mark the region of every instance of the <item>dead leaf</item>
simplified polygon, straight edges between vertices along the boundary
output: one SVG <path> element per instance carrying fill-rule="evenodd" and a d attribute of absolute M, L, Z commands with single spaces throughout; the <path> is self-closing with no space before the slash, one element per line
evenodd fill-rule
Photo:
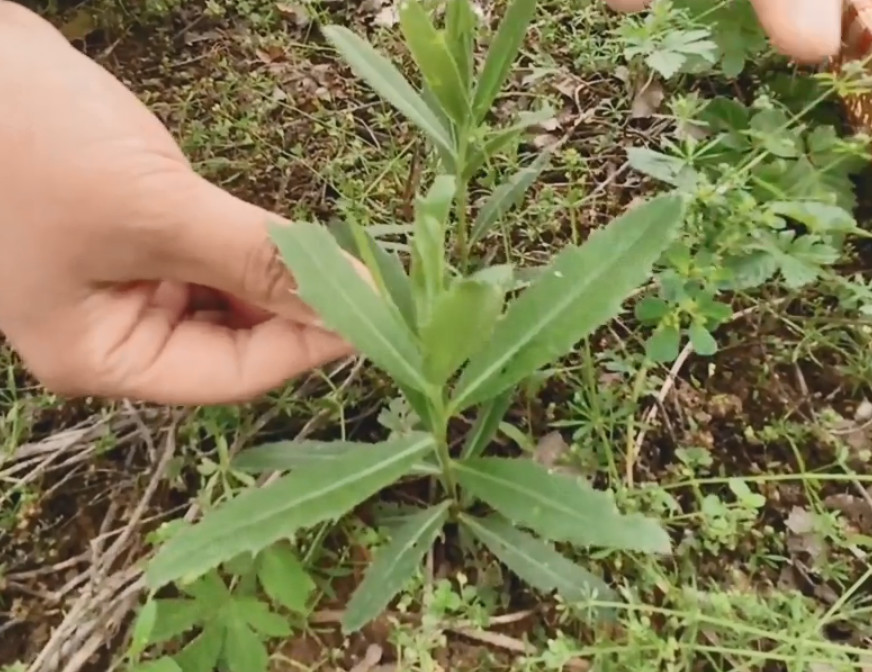
<path fill-rule="evenodd" d="M 284 18 L 292 22 L 297 28 L 304 28 L 312 21 L 308 10 L 305 6 L 297 4 L 277 3 L 276 8 L 280 15 Z"/>
<path fill-rule="evenodd" d="M 842 493 L 842 494 L 831 495 L 824 499 L 823 503 L 827 508 L 841 512 L 862 534 L 872 535 L 872 486 L 867 491 L 868 497 L 859 497 Z"/>
<path fill-rule="evenodd" d="M 676 136 L 680 139 L 684 140 L 689 139 L 698 140 L 702 140 L 706 138 L 710 135 L 710 131 L 706 126 L 690 121 L 679 121 L 676 126 Z"/>
<path fill-rule="evenodd" d="M 533 459 L 538 463 L 548 468 L 552 468 L 558 465 L 562 460 L 570 452 L 570 447 L 566 442 L 560 432 L 554 431 L 543 436 L 538 442 L 533 453 Z"/>
<path fill-rule="evenodd" d="M 872 402 L 866 399 L 864 399 L 858 406 L 855 412 L 854 419 L 857 423 L 864 423 L 872 420 Z"/>
<path fill-rule="evenodd" d="M 665 97 L 665 93 L 662 86 L 658 80 L 649 78 L 635 91 L 631 107 L 630 118 L 648 118 L 654 115 L 660 107 Z"/>
<path fill-rule="evenodd" d="M 80 41 L 84 40 L 98 28 L 91 14 L 83 8 L 76 12 L 75 16 L 60 27 L 60 31 L 68 41 Z"/>
<path fill-rule="evenodd" d="M 366 650 L 365 654 L 362 660 L 352 667 L 348 672 L 371 672 L 381 661 L 383 653 L 382 647 L 377 644 L 370 644 Z"/>
<path fill-rule="evenodd" d="M 284 58 L 285 54 L 285 51 L 283 47 L 274 45 L 269 47 L 255 49 L 255 53 L 260 61 L 266 64 L 270 64 L 275 62 Z"/>
<path fill-rule="evenodd" d="M 384 0 L 363 0 L 359 5 L 358 9 L 360 12 L 365 14 L 378 12 L 382 7 L 384 3 Z"/>
<path fill-rule="evenodd" d="M 793 533 L 798 535 L 807 534 L 815 530 L 815 522 L 813 514 L 806 509 L 795 505 L 791 510 L 785 522 L 786 527 Z"/>
<path fill-rule="evenodd" d="M 398 15 L 396 7 L 393 5 L 389 5 L 379 10 L 372 21 L 374 25 L 385 28 L 393 28 L 398 22 Z"/>
<path fill-rule="evenodd" d="M 786 543 L 787 549 L 792 555 L 801 554 L 806 554 L 814 565 L 826 557 L 828 548 L 824 538 L 817 530 L 815 517 L 813 513 L 802 507 L 794 506 L 785 520 L 785 525 L 789 532 Z"/>

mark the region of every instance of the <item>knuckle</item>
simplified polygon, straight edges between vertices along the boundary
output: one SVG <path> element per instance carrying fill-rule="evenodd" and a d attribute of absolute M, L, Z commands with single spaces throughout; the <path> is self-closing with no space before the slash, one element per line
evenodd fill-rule
<path fill-rule="evenodd" d="M 281 258 L 278 250 L 268 238 L 247 252 L 244 258 L 242 274 L 242 286 L 245 293 L 257 302 L 270 303 L 280 300 L 287 294 L 293 291 L 294 285 L 290 275 Z"/>

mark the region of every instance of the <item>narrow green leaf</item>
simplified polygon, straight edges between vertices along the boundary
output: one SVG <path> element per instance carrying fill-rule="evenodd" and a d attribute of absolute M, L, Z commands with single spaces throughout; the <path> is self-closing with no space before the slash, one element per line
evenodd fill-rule
<path fill-rule="evenodd" d="M 579 546 L 656 553 L 667 553 L 672 549 L 669 537 L 657 521 L 638 514 L 623 515 L 619 512 L 610 493 L 596 490 L 581 478 L 550 471 L 540 464 L 524 458 L 474 458 L 453 464 L 459 484 L 513 522 L 530 528 L 542 536 L 553 541 L 570 542 Z"/>
<path fill-rule="evenodd" d="M 496 189 L 481 207 L 474 222 L 471 237 L 471 244 L 479 241 L 489 230 L 499 218 L 519 203 L 528 189 L 550 163 L 552 153 L 544 150 L 530 165 L 522 168 Z"/>
<path fill-rule="evenodd" d="M 487 56 L 476 86 L 473 101 L 474 120 L 478 123 L 484 118 L 503 85 L 521 46 L 529 24 L 535 14 L 536 0 L 512 0 L 488 51 Z"/>
<path fill-rule="evenodd" d="M 446 115 L 439 101 L 431 89 L 430 90 L 425 81 L 422 86 L 421 93 L 421 98 L 443 126 L 448 129 L 452 140 L 452 146 L 456 146 L 456 131 L 452 127 L 451 121 Z M 447 150 L 440 145 L 434 144 L 441 166 L 439 172 L 443 172 L 452 175 L 456 173 L 456 157 L 454 153 Z"/>
<path fill-rule="evenodd" d="M 322 27 L 322 33 L 338 51 L 358 76 L 365 80 L 377 93 L 415 124 L 438 146 L 454 157 L 455 151 L 449 131 L 433 113 L 421 97 L 389 60 L 380 54 L 366 41 L 344 27 L 333 25 Z"/>
<path fill-rule="evenodd" d="M 436 385 L 441 385 L 464 363 L 484 346 L 490 338 L 497 320 L 503 309 L 505 292 L 499 285 L 471 277 L 456 280 L 448 290 L 436 299 L 428 323 L 420 327 L 420 336 L 425 354 L 424 367 L 429 380 Z"/>
<path fill-rule="evenodd" d="M 385 249 L 366 228 L 345 220 L 339 220 L 330 225 L 330 229 L 340 246 L 348 253 L 366 263 L 373 276 L 380 278 L 382 286 L 402 316 L 408 327 L 413 328 L 416 322 L 410 281 L 398 255 Z M 371 267 L 366 258 L 372 259 L 374 263 Z M 362 236 L 365 250 L 359 243 Z"/>
<path fill-rule="evenodd" d="M 593 599 L 605 602 L 615 601 L 615 594 L 602 580 L 558 553 L 551 545 L 515 528 L 509 523 L 494 516 L 484 519 L 461 514 L 459 518 L 462 525 L 494 554 L 511 571 L 531 586 L 546 594 L 555 591 L 568 603 L 577 604 Z"/>
<path fill-rule="evenodd" d="M 461 459 L 465 460 L 480 456 L 484 451 L 495 434 L 514 397 L 514 390 L 509 390 L 488 401 L 481 407 L 475 423 L 467 437 L 461 452 Z"/>
<path fill-rule="evenodd" d="M 267 672 L 269 661 L 269 655 L 263 642 L 245 622 L 238 618 L 233 618 L 227 623 L 226 637 L 223 649 L 223 657 L 229 672 Z"/>
<path fill-rule="evenodd" d="M 683 221 L 685 206 L 681 196 L 665 195 L 639 206 L 593 234 L 582 247 L 570 246 L 559 253 L 545 271 L 510 306 L 496 327 L 490 345 L 472 359 L 459 380 L 452 404 L 453 413 L 497 395 L 570 351 L 577 342 L 620 312 L 622 301 L 648 277 L 654 264 L 673 238 Z"/>
<path fill-rule="evenodd" d="M 208 626 L 179 653 L 175 655 L 174 659 L 183 672 L 214 672 L 222 652 L 225 629 L 223 624 L 216 624 Z"/>
<path fill-rule="evenodd" d="M 242 451 L 233 460 L 231 465 L 234 469 L 247 473 L 256 474 L 290 470 L 307 467 L 320 463 L 340 460 L 350 453 L 371 445 L 361 442 L 325 441 L 303 440 L 305 441 L 282 441 L 265 444 Z"/>
<path fill-rule="evenodd" d="M 490 133 L 481 141 L 474 144 L 469 156 L 466 160 L 464 168 L 464 178 L 468 180 L 473 178 L 475 174 L 487 160 L 492 158 L 513 143 L 517 143 L 524 131 L 532 126 L 542 124 L 554 117 L 554 111 L 548 106 L 540 110 L 521 113 L 516 122 L 506 128 L 498 129 Z"/>
<path fill-rule="evenodd" d="M 200 523 L 175 535 L 153 558 L 146 571 L 146 581 L 153 590 L 170 582 L 196 576 L 244 551 L 256 553 L 277 540 L 291 537 L 296 531 L 325 521 L 337 519 L 374 494 L 406 474 L 411 467 L 435 447 L 434 439 L 429 434 L 414 434 L 370 446 L 348 455 L 341 461 L 332 461 L 297 470 L 263 488 L 249 490 L 206 514 Z"/>
<path fill-rule="evenodd" d="M 427 550 L 434 542 L 446 521 L 451 502 L 446 501 L 410 516 L 393 531 L 391 542 L 379 550 L 363 581 L 353 594 L 342 620 L 342 628 L 345 633 L 357 631 L 380 614 L 394 597 L 414 574 Z"/>
<path fill-rule="evenodd" d="M 391 308 L 358 274 L 325 227 L 301 221 L 290 226 L 273 226 L 271 235 L 285 262 L 293 274 L 298 287 L 298 295 L 317 312 L 327 327 L 343 336 L 376 364 L 398 381 L 420 390 L 427 390 L 427 383 L 422 374 L 422 356 L 412 333 Z"/>
<path fill-rule="evenodd" d="M 449 48 L 445 33 L 436 29 L 419 0 L 402 0 L 399 5 L 398 16 L 401 30 L 414 59 L 427 85 L 448 115 L 460 126 L 464 125 L 469 114 L 469 99 L 456 62 Z"/>
<path fill-rule="evenodd" d="M 469 92 L 473 76 L 475 35 L 477 28 L 477 18 L 468 0 L 447 0 L 445 11 L 446 34 L 450 50 L 457 65 L 463 85 L 465 91 Z"/>
<path fill-rule="evenodd" d="M 255 474 L 289 471 L 321 463 L 341 461 L 350 453 L 368 449 L 373 444 L 364 442 L 324 441 L 305 440 L 307 441 L 282 441 L 265 444 L 243 451 L 234 458 L 231 467 L 244 473 Z M 434 475 L 434 466 L 425 460 L 413 466 L 410 470 L 410 474 L 421 475 Z"/>
<path fill-rule="evenodd" d="M 307 614 L 309 599 L 316 586 L 314 582 L 293 550 L 284 544 L 276 544 L 262 552 L 258 560 L 258 579 L 266 594 L 275 602 L 298 614 Z"/>
<path fill-rule="evenodd" d="M 416 314 L 419 326 L 429 321 L 429 314 L 437 297 L 444 291 L 445 277 L 445 232 L 455 192 L 455 178 L 449 175 L 441 175 L 436 178 L 425 196 L 416 198 L 415 209 L 415 232 L 412 246 L 411 279 L 416 306 Z"/>

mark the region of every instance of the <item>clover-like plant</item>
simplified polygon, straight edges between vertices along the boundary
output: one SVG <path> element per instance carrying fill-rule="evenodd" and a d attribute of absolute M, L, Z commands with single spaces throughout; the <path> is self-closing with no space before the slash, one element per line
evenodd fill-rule
<path fill-rule="evenodd" d="M 235 467 L 249 472 L 288 471 L 264 488 L 253 488 L 207 513 L 199 523 L 176 533 L 151 561 L 146 576 L 152 591 L 172 581 L 188 581 L 242 554 L 253 553 L 319 523 L 338 519 L 381 490 L 406 477 L 438 478 L 437 498 L 393 527 L 391 539 L 378 553 L 349 604 L 342 621 L 345 631 L 356 630 L 378 615 L 416 571 L 425 553 L 448 523 L 457 524 L 525 581 L 541 591 L 558 591 L 568 602 L 579 603 L 595 594 L 601 599 L 615 599 L 602 581 L 557 551 L 551 543 L 650 553 L 669 552 L 670 538 L 657 522 L 639 514 L 621 515 L 610 493 L 597 490 L 582 478 L 551 471 L 527 459 L 483 455 L 522 381 L 572 351 L 577 343 L 619 313 L 623 300 L 650 276 L 654 264 L 679 231 L 685 208 L 681 195 L 663 195 L 636 207 L 589 237 L 583 246 L 567 245 L 517 297 L 510 264 L 486 267 L 469 274 L 453 268 L 446 254 L 448 232 L 465 213 L 464 186 L 480 155 L 492 151 L 478 133 L 479 125 L 504 81 L 533 12 L 533 0 L 513 0 L 476 80 L 473 75 L 473 14 L 466 0 L 449 0 L 446 29 L 437 29 L 418 0 L 406 0 L 400 7 L 400 23 L 430 92 L 423 96 L 365 42 L 342 28 L 323 29 L 360 74 L 427 133 L 442 158 L 442 169 L 415 204 L 409 271 L 395 254 L 380 247 L 364 228 L 349 222 L 340 239 L 371 270 L 375 287 L 361 280 L 334 234 L 313 222 L 273 228 L 273 239 L 297 282 L 300 297 L 320 314 L 326 326 L 344 337 L 393 380 L 419 419 L 416 428 L 376 444 L 310 441 L 273 443 L 241 453 Z M 449 422 L 475 409 L 478 416 L 457 452 L 449 447 Z M 484 503 L 493 513 L 477 515 Z"/>

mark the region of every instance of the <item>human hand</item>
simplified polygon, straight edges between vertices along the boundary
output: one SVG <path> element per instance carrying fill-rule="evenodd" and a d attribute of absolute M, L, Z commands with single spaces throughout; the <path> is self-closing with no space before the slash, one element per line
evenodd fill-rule
<path fill-rule="evenodd" d="M 841 44 L 841 24 L 843 0 L 751 0 L 761 24 L 770 37 L 773 46 L 782 53 L 804 63 L 814 63 L 837 54 Z M 610 7 L 618 11 L 638 11 L 650 4 L 651 0 L 605 0 Z"/>
<path fill-rule="evenodd" d="M 16 4 L 0 1 L 0 329 L 38 379 L 61 394 L 132 398 L 170 404 L 205 404 L 244 401 L 279 386 L 292 377 L 349 353 L 351 348 L 337 336 L 318 328 L 316 316 L 293 294 L 294 284 L 268 239 L 268 222 L 284 223 L 271 214 L 230 195 L 196 175 L 166 129 L 118 80 L 70 46 L 63 36 L 41 18 Z"/>

